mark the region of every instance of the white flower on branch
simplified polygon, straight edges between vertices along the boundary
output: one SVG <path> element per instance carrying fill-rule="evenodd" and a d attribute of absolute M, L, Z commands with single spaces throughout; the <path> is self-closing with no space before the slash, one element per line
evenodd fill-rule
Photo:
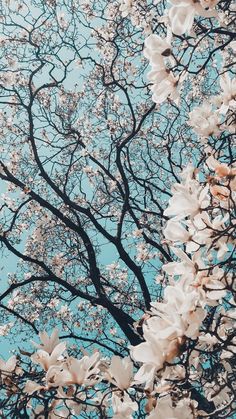
<path fill-rule="evenodd" d="M 6 376 L 12 373 L 16 368 L 17 359 L 15 355 L 14 355 L 11 357 L 6 361 L 0 359 L 0 375 Z"/>
<path fill-rule="evenodd" d="M 42 344 L 38 344 L 34 342 L 32 342 L 35 347 L 39 349 L 41 349 L 51 354 L 54 349 L 59 343 L 60 342 L 59 340 L 58 329 L 55 328 L 52 332 L 51 336 L 48 335 L 46 331 L 40 332 L 39 331 L 39 336 L 41 340 Z"/>
<path fill-rule="evenodd" d="M 223 103 L 221 107 L 220 108 L 220 112 L 224 114 L 228 111 L 229 108 L 235 109 L 236 105 L 236 79 L 234 78 L 230 78 L 228 73 L 224 73 L 220 78 L 220 86 L 222 91 L 222 95 L 221 95 Z"/>
<path fill-rule="evenodd" d="M 162 38 L 159 36 L 155 34 L 151 34 L 148 38 L 145 39 L 145 43 L 144 56 L 149 59 L 151 64 L 155 66 L 155 57 L 157 57 L 161 56 L 160 59 L 164 57 L 168 57 L 171 53 L 171 46 L 170 39 L 168 38 Z"/>
<path fill-rule="evenodd" d="M 31 380 L 28 380 L 26 383 L 25 387 L 24 388 L 24 392 L 28 394 L 28 395 L 32 395 L 35 392 L 45 389 L 45 387 L 39 384 L 38 383 Z"/>
<path fill-rule="evenodd" d="M 194 110 L 189 113 L 189 125 L 193 127 L 196 133 L 204 137 L 209 137 L 207 136 L 213 135 L 218 136 L 221 132 L 221 118 L 218 110 L 213 110 L 212 105 L 208 103 L 205 103 L 199 107 L 194 108 Z"/>
<path fill-rule="evenodd" d="M 185 33 L 190 33 L 193 25 L 195 16 L 201 16 L 206 18 L 217 17 L 217 13 L 214 9 L 214 7 L 218 2 L 219 0 L 208 1 L 202 0 L 199 4 L 199 1 L 191 0 L 171 0 L 172 6 L 169 11 L 169 17 L 170 19 L 172 32 L 176 35 L 182 35 Z"/>
<path fill-rule="evenodd" d="M 166 287 L 164 295 L 164 302 L 160 303 L 156 302 L 152 304 L 154 317 L 151 317 L 147 322 L 150 326 L 151 322 L 159 332 L 158 334 L 161 339 L 167 339 L 171 340 L 178 337 L 189 337 L 195 339 L 198 335 L 200 327 L 207 313 L 201 308 L 197 307 L 198 301 L 198 293 L 194 290 L 186 292 L 186 290 L 182 289 L 179 283 L 174 286 L 170 286 Z M 162 318 L 162 321 L 158 320 Z"/>
<path fill-rule="evenodd" d="M 156 406 L 154 410 L 152 411 L 148 417 L 148 419 L 190 419 L 194 418 L 193 411 L 193 404 L 190 399 L 183 399 L 176 404 L 178 405 L 173 405 L 170 395 L 166 395 L 168 396 L 160 397 L 157 401 Z"/>
<path fill-rule="evenodd" d="M 118 356 L 113 356 L 111 359 L 111 363 L 109 368 L 105 374 L 105 377 L 112 383 L 122 390 L 128 389 L 130 387 L 133 376 L 133 364 L 129 357 L 121 358 Z"/>
<path fill-rule="evenodd" d="M 31 356 L 32 361 L 37 364 L 40 364 L 46 372 L 48 370 L 50 366 L 55 365 L 59 359 L 61 359 L 62 354 L 65 350 L 67 345 L 63 342 L 55 346 L 55 347 L 51 353 L 51 354 L 41 349 Z"/>
<path fill-rule="evenodd" d="M 114 419 L 132 419 L 132 413 L 136 411 L 138 407 L 137 403 L 132 401 L 132 400 L 126 392 L 124 395 L 117 395 L 119 394 L 114 392 L 112 395 L 112 408 L 114 413 L 113 418 Z"/>
<path fill-rule="evenodd" d="M 164 215 L 168 216 L 175 216 L 176 220 L 180 220 L 188 216 L 193 217 L 199 213 L 202 209 L 206 208 L 209 201 L 208 192 L 208 187 L 203 188 L 195 182 L 189 182 L 189 184 L 175 184 L 172 189 L 173 191 L 173 195 L 169 201 L 169 205 L 165 211 L 164 210 Z"/>
<path fill-rule="evenodd" d="M 180 242 L 185 243 L 189 240 L 191 236 L 189 232 L 185 229 L 181 223 L 175 220 L 169 220 L 166 225 L 165 229 L 164 230 L 164 234 L 166 238 L 167 239 L 174 242 Z"/>
<path fill-rule="evenodd" d="M 151 89 L 153 93 L 152 98 L 155 103 L 159 104 L 165 101 L 168 97 L 175 102 L 178 103 L 179 99 L 179 93 L 178 89 L 181 85 L 182 80 L 183 82 L 184 76 L 180 77 L 177 77 L 172 74 L 174 73 L 169 72 L 166 70 L 167 77 L 160 81 L 156 84 L 153 85 Z"/>

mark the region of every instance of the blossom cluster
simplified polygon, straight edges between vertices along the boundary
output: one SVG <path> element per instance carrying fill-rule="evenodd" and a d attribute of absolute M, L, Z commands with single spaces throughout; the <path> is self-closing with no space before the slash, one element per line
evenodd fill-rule
<path fill-rule="evenodd" d="M 222 132 L 226 130 L 232 133 L 235 133 L 236 125 L 232 119 L 235 112 L 236 104 L 236 79 L 231 79 L 228 73 L 224 73 L 219 80 L 221 91 L 219 95 L 212 97 L 199 106 L 192 110 L 189 115 L 189 124 L 200 137 L 205 138 L 212 136 L 219 136 Z"/>
<path fill-rule="evenodd" d="M 68 91 L 54 81 L 48 90 L 38 91 L 32 81 L 30 93 L 44 109 L 50 127 L 34 137 L 43 142 L 37 155 L 37 144 L 31 143 L 29 154 L 24 155 L 28 136 L 20 153 L 6 149 L 7 159 L 1 165 L 1 177 L 10 184 L 7 191 L 14 193 L 11 200 L 7 193 L 2 195 L 1 211 L 9 228 L 1 230 L 1 240 L 17 255 L 22 255 L 14 246 L 27 229 L 30 233 L 22 257 L 24 285 L 23 291 L 13 288 L 21 285 L 22 275 L 10 277 L 6 310 L 35 327 L 33 322 L 53 317 L 68 331 L 70 323 L 84 329 L 82 338 L 91 342 L 95 332 L 107 334 L 114 353 L 119 345 L 129 356 L 108 355 L 97 350 L 91 353 L 61 341 L 58 330 L 54 329 L 50 337 L 45 330 L 39 334 L 42 343 L 32 343 L 36 349 L 33 354 L 23 350 L 6 361 L 0 360 L 0 395 L 22 407 L 33 418 L 72 418 L 81 414 L 122 419 L 145 417 L 152 419 L 175 418 L 198 418 L 221 414 L 225 417 L 234 407 L 232 380 L 235 349 L 235 322 L 234 277 L 236 169 L 230 146 L 231 136 L 235 130 L 236 84 L 229 69 L 229 55 L 235 53 L 235 43 L 227 30 L 217 30 L 225 40 L 227 54 L 220 56 L 221 45 L 214 45 L 220 70 L 217 74 L 219 82 L 210 95 L 204 78 L 207 60 L 204 56 L 208 34 L 212 45 L 214 33 L 213 23 L 222 21 L 220 0 L 184 0 L 154 1 L 151 8 L 146 0 L 123 0 L 111 2 L 102 14 L 108 17 L 109 23 L 91 32 L 99 54 L 103 57 L 101 63 L 95 65 L 86 81 L 91 91 L 94 125 L 89 117 L 90 108 L 81 106 L 85 92 Z M 137 78 L 141 73 L 136 65 L 134 38 L 140 55 L 143 41 L 137 38 L 143 29 L 145 34 L 144 53 L 152 68 L 147 75 L 155 103 L 163 106 L 164 112 L 158 120 L 160 107 L 149 107 L 144 101 L 136 107 L 137 96 L 133 108 L 128 90 L 137 85 L 137 91 L 149 92 L 149 83 L 138 87 Z M 129 323 L 129 331 L 140 343 L 124 348 L 125 339 L 116 339 L 119 333 L 112 323 L 105 332 L 103 314 L 109 306 L 111 312 L 119 312 Z M 109 264 L 99 272 L 100 263 L 93 270 L 101 242 L 89 236 L 94 227 L 119 251 L 119 261 Z M 201 141 L 189 140 L 189 146 L 199 151 L 199 163 L 186 164 L 186 149 L 182 153 L 178 163 L 175 157 L 176 151 L 187 146 L 190 126 Z M 161 271 L 150 291 L 153 301 L 144 308 L 144 276 L 151 265 Z M 126 55 L 125 39 L 133 36 L 130 55 L 121 61 L 117 39 L 120 22 L 128 18 L 136 28 L 133 35 L 129 25 L 121 30 L 121 55 Z M 56 17 L 62 38 L 70 32 L 69 13 L 61 12 Z M 41 164 L 40 159 L 51 145 L 59 150 L 58 162 Z M 4 128 L 19 136 L 16 126 L 6 113 L 1 112 Z M 6 74 L 0 78 L 7 88 L 17 88 L 18 76 Z M 95 0 L 82 5 L 90 23 L 95 13 Z M 97 61 L 96 54 L 89 56 L 79 53 L 78 66 Z M 182 100 L 186 105 L 180 110 L 180 93 L 186 82 L 194 87 Z M 159 152 L 162 146 L 167 156 L 160 155 L 160 165 L 155 165 L 151 147 Z M 146 154 L 141 149 L 140 167 L 134 168 L 137 148 L 142 149 L 145 140 L 147 144 Z M 36 162 L 27 178 L 24 172 L 29 155 Z M 169 173 L 175 178 L 167 208 L 165 198 L 169 195 Z M 188 119 L 187 126 L 174 120 L 175 112 Z M 0 335 L 6 335 L 14 323 L 0 326 Z M 36 36 L 34 27 L 31 32 L 30 45 L 44 39 Z M 193 80 L 198 72 L 190 58 L 196 53 L 200 77 Z M 168 263 L 160 264 L 158 248 L 167 256 Z M 174 132 L 174 143 L 181 143 L 171 155 L 172 127 Z M 224 131 L 229 132 L 228 142 L 217 142 Z M 202 90 L 203 94 L 190 104 L 187 99 Z M 144 187 L 144 197 L 140 197 L 134 181 Z M 171 126 L 168 131 L 159 129 L 166 118 Z M 116 157 L 107 152 L 110 136 Z M 73 312 L 73 302 L 79 295 L 80 300 L 77 306 L 79 314 Z M 100 76 L 103 93 L 95 91 Z M 126 250 L 129 246 L 130 233 L 133 239 L 130 255 Z M 87 115 L 75 117 L 77 107 Z M 28 86 L 26 78 L 19 84 L 23 90 Z M 155 204 L 149 209 L 149 192 Z M 151 127 L 144 122 L 151 117 L 154 121 Z M 54 120 L 54 114 L 64 120 L 60 129 L 59 119 Z M 156 176 L 159 180 L 156 190 L 152 179 Z M 16 187 L 21 188 L 21 196 L 17 198 Z M 118 27 L 112 20 L 118 13 Z M 66 41 L 73 50 L 70 35 Z M 157 203 L 154 190 L 161 195 Z M 144 313 L 139 322 L 137 311 Z M 25 31 L 23 39 L 25 43 L 29 33 Z M 133 126 L 130 130 L 130 114 L 133 118 Z M 166 108 L 168 104 L 173 105 L 173 112 Z M 24 318 L 18 313 L 23 306 Z M 22 131 L 28 132 L 28 121 Z M 120 74 L 122 65 L 126 77 Z M 47 285 L 52 277 L 54 285 Z M 15 108 L 15 100 L 9 103 Z M 90 42 L 86 42 L 86 52 Z"/>
<path fill-rule="evenodd" d="M 204 0 L 199 1 L 187 0 L 170 0 L 170 5 L 164 12 L 160 20 L 166 27 L 166 38 L 153 33 L 146 38 L 145 42 L 144 55 L 149 61 L 152 68 L 147 77 L 151 84 L 151 89 L 153 93 L 152 98 L 155 103 L 159 105 L 165 102 L 167 98 L 172 101 L 179 104 L 180 96 L 180 91 L 183 87 L 183 83 L 188 77 L 188 70 L 194 65 L 191 58 L 187 57 L 182 52 L 178 55 L 178 38 L 186 35 L 190 35 L 193 45 L 196 43 L 196 51 L 192 50 L 192 56 L 196 55 L 197 62 L 201 61 L 198 50 L 201 41 L 196 42 L 196 35 L 193 29 L 194 21 L 195 17 L 212 18 L 216 19 L 221 16 L 216 9 L 219 0 L 206 1 Z M 220 86 L 222 93 L 216 98 L 212 98 L 211 103 L 205 103 L 190 113 L 190 124 L 198 128 L 198 133 L 206 135 L 210 135 L 221 132 L 225 127 L 222 123 L 222 116 L 228 111 L 229 107 L 235 107 L 234 103 L 235 99 L 235 82 L 229 75 L 224 68 L 220 80 Z M 231 38 L 230 46 L 235 52 L 235 42 Z M 131 11 L 126 8 L 126 16 Z M 181 64 L 182 69 L 177 68 Z M 204 63 L 200 72 L 204 69 Z M 221 58 L 217 57 L 219 63 Z M 231 130 L 236 128 L 231 126 Z M 226 124 L 227 127 L 232 124 Z"/>
<path fill-rule="evenodd" d="M 145 46 L 144 53 L 145 57 L 149 59 L 152 69 L 147 75 L 148 80 L 152 83 L 152 90 L 153 94 L 152 98 L 154 102 L 158 104 L 163 102 L 169 97 L 176 102 L 179 98 L 177 87 L 180 81 L 179 77 L 175 77 L 173 73 L 169 68 L 168 64 L 172 62 L 173 63 L 171 52 L 171 42 L 170 37 L 162 38 L 158 35 L 152 34 L 145 41 Z"/>
<path fill-rule="evenodd" d="M 37 347 L 37 351 L 31 355 L 31 362 L 39 367 L 45 373 L 39 374 L 37 380 L 26 380 L 21 398 L 56 391 L 50 409 L 50 419 L 78 414 L 84 410 L 95 410 L 99 408 L 107 412 L 112 409 L 114 419 L 132 418 L 137 410 L 145 393 L 145 408 L 148 418 L 162 419 L 162 417 L 191 418 L 198 417 L 198 403 L 187 393 L 185 398 L 175 404 L 172 394 L 179 387 L 174 381 L 184 382 L 187 377 L 183 362 L 188 348 L 192 341 L 198 343 L 188 360 L 190 376 L 193 383 L 202 372 L 204 361 L 204 350 L 218 347 L 221 361 L 229 360 L 235 352 L 235 338 L 231 336 L 235 318 L 231 305 L 231 293 L 232 273 L 226 271 L 215 263 L 215 259 L 227 262 L 234 243 L 233 232 L 236 222 L 232 208 L 236 193 L 236 169 L 220 162 L 211 156 L 206 161 L 205 168 L 213 173 L 201 182 L 201 174 L 191 165 L 187 166 L 181 174 L 182 183 L 173 185 L 172 195 L 165 213 L 170 218 L 164 230 L 165 239 L 177 260 L 164 265 L 162 280 L 166 281 L 162 301 L 151 302 L 151 310 L 144 315 L 142 328 L 144 342 L 130 348 L 130 356 L 123 358 L 115 355 L 110 360 L 96 351 L 91 355 L 87 353 L 80 359 L 70 356 L 66 349 L 66 343 L 59 340 L 58 331 L 54 330 L 51 336 L 44 332 L 40 333 L 41 344 L 32 343 Z M 23 371 L 14 355 L 7 362 L 1 361 L 0 366 L 2 381 L 6 384 L 12 384 L 16 376 L 22 376 Z M 229 388 L 220 390 L 216 396 L 210 391 L 209 384 L 205 396 L 219 408 L 232 401 L 232 395 Z M 213 306 L 217 317 L 211 328 L 207 329 L 205 321 Z M 43 413 L 44 406 L 36 405 L 32 402 L 27 405 L 34 415 Z M 224 343 L 230 341 L 230 345 L 224 350 Z M 227 373 L 231 372 L 230 364 L 227 364 Z M 159 280 L 156 287 L 160 287 Z"/>

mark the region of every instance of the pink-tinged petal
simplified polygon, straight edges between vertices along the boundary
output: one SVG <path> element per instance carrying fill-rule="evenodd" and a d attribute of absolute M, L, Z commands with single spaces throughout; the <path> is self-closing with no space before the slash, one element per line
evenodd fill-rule
<path fill-rule="evenodd" d="M 26 383 L 25 387 L 24 388 L 24 392 L 30 395 L 31 395 L 35 392 L 36 392 L 45 388 L 45 387 L 33 381 L 29 380 Z"/>
<path fill-rule="evenodd" d="M 16 367 L 17 359 L 15 355 L 11 357 L 7 360 L 7 361 L 5 365 L 6 367 L 6 371 L 12 372 Z"/>

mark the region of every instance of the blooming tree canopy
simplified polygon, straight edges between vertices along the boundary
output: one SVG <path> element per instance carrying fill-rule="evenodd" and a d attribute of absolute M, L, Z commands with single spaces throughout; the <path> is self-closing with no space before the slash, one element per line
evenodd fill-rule
<path fill-rule="evenodd" d="M 2 272 L 0 295 L 0 333 L 3 343 L 6 335 L 14 347 L 13 354 L 0 359 L 0 411 L 3 418 L 83 418 L 148 419 L 233 418 L 235 411 L 235 279 L 236 169 L 235 136 L 236 81 L 234 77 L 236 53 L 234 2 L 229 0 L 24 0 L 19 3 L 12 0 L 2 0 L 0 8 L 1 43 L 0 92 L 1 133 L 0 147 L 1 223 L 0 239 L 3 264 L 8 265 Z M 8 266 L 9 255 L 13 258 L 16 266 Z"/>

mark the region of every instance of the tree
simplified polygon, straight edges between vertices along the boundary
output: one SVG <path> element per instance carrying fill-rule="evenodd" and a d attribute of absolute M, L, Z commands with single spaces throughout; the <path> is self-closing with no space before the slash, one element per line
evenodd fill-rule
<path fill-rule="evenodd" d="M 1 68 L 0 72 L 1 106 L 1 184 L 4 189 L 1 199 L 1 247 L 3 254 L 13 254 L 18 261 L 17 269 L 1 281 L 8 284 L 0 295 L 1 334 L 9 334 L 20 347 L 18 353 L 7 361 L 0 360 L 2 416 L 12 418 L 102 417 L 127 418 L 197 417 L 230 418 L 234 411 L 233 365 L 235 348 L 234 322 L 235 208 L 236 171 L 234 149 L 236 84 L 233 78 L 235 57 L 234 6 L 232 0 L 124 1 L 31 0 L 20 2 L 3 1 L 1 13 Z M 25 342 L 39 333 L 41 340 L 34 354 Z M 55 328 L 51 337 L 43 331 Z M 65 339 L 72 341 L 66 351 Z"/>

